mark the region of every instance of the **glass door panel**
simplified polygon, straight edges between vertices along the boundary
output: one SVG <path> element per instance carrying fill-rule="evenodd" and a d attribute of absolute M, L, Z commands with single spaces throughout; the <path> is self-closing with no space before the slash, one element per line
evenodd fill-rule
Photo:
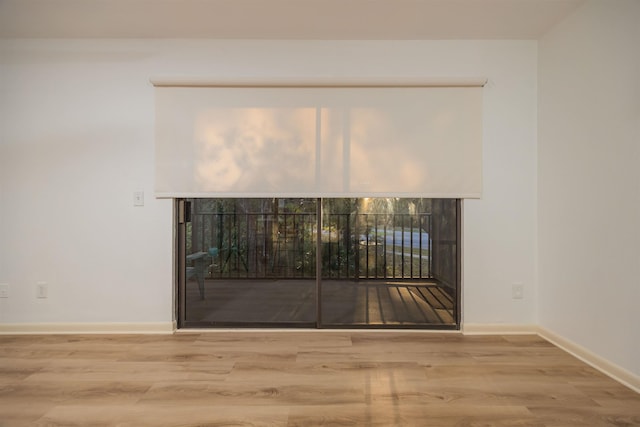
<path fill-rule="evenodd" d="M 182 323 L 187 326 L 316 326 L 316 199 L 281 199 L 189 199 L 191 214 L 185 228 L 185 255 L 186 275 L 184 289 L 184 314 Z"/>
<path fill-rule="evenodd" d="M 452 199 L 354 198 L 350 199 L 326 199 L 322 201 L 321 325 L 327 327 L 373 326 L 378 327 L 454 327 L 458 324 L 456 311 L 457 299 L 457 201 Z M 434 248 L 448 261 L 437 265 L 438 271 L 434 270 Z M 435 231 L 441 240 L 434 242 L 432 235 Z M 448 281 L 439 281 L 445 271 Z M 434 207 L 439 215 L 434 219 Z"/>

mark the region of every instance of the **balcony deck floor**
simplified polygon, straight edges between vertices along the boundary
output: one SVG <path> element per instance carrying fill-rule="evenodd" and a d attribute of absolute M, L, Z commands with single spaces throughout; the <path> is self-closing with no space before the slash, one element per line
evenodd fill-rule
<path fill-rule="evenodd" d="M 408 327 L 442 325 L 455 325 L 454 298 L 434 281 L 406 282 L 397 280 L 363 280 L 357 281 L 325 280 L 321 287 L 322 326 L 404 326 Z M 284 324 L 290 325 L 316 323 L 316 295 L 314 279 L 284 279 L 274 280 L 206 279 L 203 300 L 200 295 L 196 280 L 187 282 L 187 319 L 188 324 L 197 326 L 243 324 Z"/>

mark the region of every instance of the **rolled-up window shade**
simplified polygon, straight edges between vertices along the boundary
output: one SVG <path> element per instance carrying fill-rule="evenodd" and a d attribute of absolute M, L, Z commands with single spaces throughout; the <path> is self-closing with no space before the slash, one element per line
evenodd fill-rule
<path fill-rule="evenodd" d="M 364 86 L 360 87 L 330 86 L 156 86 L 156 197 L 394 197 L 479 198 L 482 190 L 482 88 L 465 86 Z"/>

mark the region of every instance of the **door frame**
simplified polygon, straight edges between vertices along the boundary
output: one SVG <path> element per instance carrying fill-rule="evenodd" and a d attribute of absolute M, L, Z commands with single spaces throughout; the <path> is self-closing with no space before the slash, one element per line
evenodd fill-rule
<path fill-rule="evenodd" d="M 174 317 L 178 329 L 195 327 L 205 329 L 209 328 L 214 329 L 222 327 L 245 328 L 307 328 L 312 327 L 318 329 L 408 329 L 435 330 L 462 330 L 462 280 L 463 225 L 462 216 L 463 212 L 462 199 L 456 199 L 456 286 L 454 298 L 453 316 L 454 324 L 381 325 L 377 324 L 373 325 L 351 324 L 339 325 L 333 324 L 325 325 L 322 320 L 322 240 L 318 232 L 316 240 L 316 273 L 315 277 L 316 319 L 313 323 L 302 323 L 234 322 L 230 325 L 221 324 L 217 325 L 213 324 L 204 326 L 194 325 L 187 325 L 186 314 L 187 310 L 186 301 L 186 224 L 191 221 L 190 203 L 184 198 L 174 198 L 174 252 Z M 322 198 L 316 198 L 316 222 L 317 230 L 322 230 Z"/>

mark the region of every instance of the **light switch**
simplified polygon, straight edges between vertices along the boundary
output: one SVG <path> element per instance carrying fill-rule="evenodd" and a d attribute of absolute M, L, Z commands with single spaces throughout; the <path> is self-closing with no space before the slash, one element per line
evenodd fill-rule
<path fill-rule="evenodd" d="M 134 206 L 144 206 L 144 191 L 135 191 L 134 194 Z"/>
<path fill-rule="evenodd" d="M 36 287 L 36 297 L 42 299 L 47 298 L 48 296 L 48 284 L 45 282 L 37 282 Z"/>

